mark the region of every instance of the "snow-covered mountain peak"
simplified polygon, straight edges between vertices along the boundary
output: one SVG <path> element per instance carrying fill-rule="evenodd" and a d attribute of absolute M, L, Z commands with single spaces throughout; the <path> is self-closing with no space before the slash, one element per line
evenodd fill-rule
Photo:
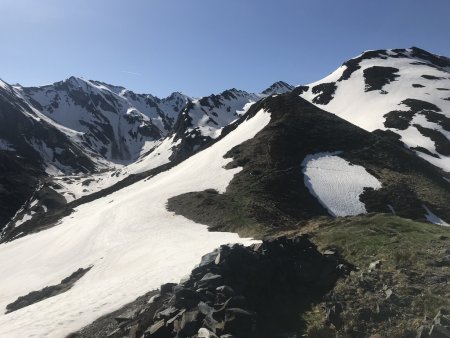
<path fill-rule="evenodd" d="M 35 108 L 56 122 L 82 135 L 82 139 L 76 142 L 114 163 L 129 163 L 134 161 L 140 156 L 146 142 L 158 140 L 170 131 L 174 122 L 174 117 L 185 103 L 182 99 L 177 103 L 167 104 L 161 100 L 151 95 L 137 94 L 122 87 L 111 85 L 101 82 L 73 76 L 65 80 L 41 87 L 23 87 L 19 89 Z"/>
<path fill-rule="evenodd" d="M 294 88 L 295 87 L 283 81 L 278 81 L 274 83 L 269 87 L 262 92 L 262 94 L 267 95 L 281 94 L 292 91 Z"/>
<path fill-rule="evenodd" d="M 369 131 L 373 131 L 377 129 L 388 130 L 396 134 L 406 146 L 431 163 L 450 172 L 450 68 L 450 61 L 447 57 L 438 56 L 416 47 L 406 49 L 391 49 L 367 51 L 356 57 L 347 61 L 335 71 L 320 81 L 298 88 L 299 95 L 320 107 L 341 117 Z"/>
<path fill-rule="evenodd" d="M 161 100 L 172 101 L 181 99 L 183 100 L 190 99 L 190 97 L 180 92 L 176 91 L 174 93 L 173 91 L 170 95 L 163 99 Z"/>
<path fill-rule="evenodd" d="M 1 79 L 0 80 L 0 89 L 5 90 L 9 92 L 12 92 L 13 88 L 12 86 L 5 82 Z"/>

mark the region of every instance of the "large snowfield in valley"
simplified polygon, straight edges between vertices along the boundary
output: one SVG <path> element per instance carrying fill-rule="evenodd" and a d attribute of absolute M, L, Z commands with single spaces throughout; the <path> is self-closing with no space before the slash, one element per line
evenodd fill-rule
<path fill-rule="evenodd" d="M 306 157 L 302 163 L 305 183 L 305 185 L 309 190 L 329 212 L 333 216 L 346 216 L 362 214 L 367 212 L 363 203 L 359 200 L 359 196 L 363 193 L 365 187 L 370 187 L 374 189 L 381 189 L 381 183 L 374 177 L 368 173 L 364 167 L 351 164 L 334 153 L 317 153 Z"/>
<path fill-rule="evenodd" d="M 192 191 L 199 191 L 211 188 L 223 193 L 230 181 L 240 168 L 227 170 L 223 167 L 231 160 L 222 158 L 229 149 L 255 136 L 270 120 L 270 114 L 262 109 L 252 118 L 246 121 L 220 141 L 168 171 L 147 180 L 141 181 L 105 197 L 79 207 L 69 216 L 61 220 L 60 224 L 50 229 L 24 237 L 12 242 L 0 245 L 0 274 L 2 278 L 0 288 L 0 337 L 61 337 L 88 324 L 97 318 L 116 309 L 166 282 L 177 282 L 188 273 L 199 261 L 202 255 L 225 243 L 240 242 L 249 245 L 253 240 L 239 238 L 236 234 L 208 232 L 207 227 L 166 211 L 167 198 Z M 77 282 L 71 290 L 8 314 L 4 315 L 6 305 L 27 294 L 58 283 L 80 267 L 85 268 L 92 265 L 92 269 Z"/>

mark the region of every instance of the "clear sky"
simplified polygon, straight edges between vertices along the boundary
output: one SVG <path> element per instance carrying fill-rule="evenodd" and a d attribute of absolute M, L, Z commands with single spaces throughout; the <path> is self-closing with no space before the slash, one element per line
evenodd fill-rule
<path fill-rule="evenodd" d="M 138 92 L 165 96 L 176 90 L 195 96 L 209 95 L 233 87 L 250 91 L 261 91 L 275 81 L 282 80 L 295 85 L 308 83 L 322 78 L 348 59 L 367 49 L 419 47 L 450 57 L 450 0 L 242 0 L 0 0 L 0 78 L 8 82 L 26 85 L 41 85 L 61 80 L 73 75 L 124 86 Z"/>

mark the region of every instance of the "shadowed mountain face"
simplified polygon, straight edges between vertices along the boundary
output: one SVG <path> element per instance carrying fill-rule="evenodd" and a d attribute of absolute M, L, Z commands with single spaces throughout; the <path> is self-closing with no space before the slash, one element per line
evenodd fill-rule
<path fill-rule="evenodd" d="M 333 154 L 355 166 L 362 167 L 382 184 L 379 189 L 365 189 L 359 197 L 367 212 L 394 212 L 401 216 L 416 219 L 425 219 L 426 210 L 423 205 L 428 206 L 446 220 L 450 220 L 450 184 L 443 179 L 440 171 L 382 133 L 370 133 L 334 115 L 319 109 L 299 96 L 297 90 L 291 93 L 268 98 L 253 106 L 244 118 L 264 109 L 271 113 L 271 122 L 255 137 L 232 149 L 226 156 L 233 159 L 230 167 L 242 166 L 243 168 L 230 183 L 225 194 L 218 194 L 214 191 L 194 192 L 172 198 L 169 202 L 169 209 L 201 223 L 208 224 L 214 229 L 228 231 L 237 231 L 243 235 L 257 235 L 263 233 L 269 233 L 280 226 L 294 227 L 299 222 L 317 216 L 330 214 L 326 204 L 322 203 L 311 191 L 308 187 L 309 178 L 304 175 L 302 164 L 308 156 L 316 154 Z M 336 200 L 346 196 L 335 195 Z"/>
<path fill-rule="evenodd" d="M 44 178 L 51 172 L 58 170 L 63 170 L 67 172 L 90 172 L 96 169 L 95 162 L 91 155 L 69 139 L 66 134 L 55 128 L 51 121 L 47 121 L 41 114 L 30 107 L 24 99 L 17 94 L 13 88 L 1 82 L 0 91 L 0 204 L 0 230 L 14 215 L 41 185 Z"/>

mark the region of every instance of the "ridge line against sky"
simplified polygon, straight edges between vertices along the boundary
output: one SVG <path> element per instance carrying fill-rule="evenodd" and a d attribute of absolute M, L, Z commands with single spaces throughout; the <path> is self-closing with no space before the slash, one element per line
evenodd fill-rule
<path fill-rule="evenodd" d="M 280 79 L 294 85 L 310 83 L 326 76 L 347 60 L 368 49 L 405 48 L 416 46 L 441 55 L 450 56 L 448 37 L 450 30 L 450 0 L 423 1 L 419 0 L 406 0 L 367 2 L 352 0 L 325 0 L 321 1 L 291 0 L 221 0 L 81 0 L 73 1 L 47 0 L 0 0 L 0 42 L 2 47 L 0 55 L 0 78 L 10 83 L 19 83 L 25 86 L 44 85 L 62 80 L 73 75 L 121 86 L 139 93 L 150 93 L 163 98 L 176 90 L 197 97 L 219 92 L 233 87 L 251 92 L 259 92 Z"/>

